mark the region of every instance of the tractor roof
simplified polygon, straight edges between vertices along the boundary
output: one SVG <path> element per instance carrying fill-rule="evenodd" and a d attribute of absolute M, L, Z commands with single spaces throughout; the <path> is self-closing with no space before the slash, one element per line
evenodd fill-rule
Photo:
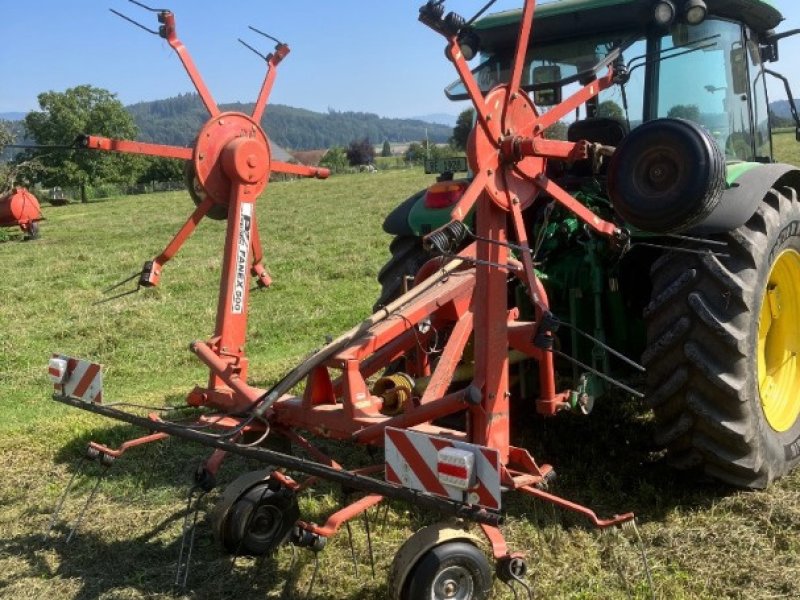
<path fill-rule="evenodd" d="M 652 10 L 655 0 L 557 0 L 550 2 L 537 4 L 534 19 L 534 40 L 547 41 L 610 31 L 621 31 L 646 28 L 652 19 Z M 706 0 L 711 15 L 743 21 L 758 32 L 774 29 L 784 19 L 771 0 Z M 476 22 L 475 27 L 481 37 L 483 47 L 489 49 L 514 45 L 522 9 L 516 9 L 490 15 Z"/>

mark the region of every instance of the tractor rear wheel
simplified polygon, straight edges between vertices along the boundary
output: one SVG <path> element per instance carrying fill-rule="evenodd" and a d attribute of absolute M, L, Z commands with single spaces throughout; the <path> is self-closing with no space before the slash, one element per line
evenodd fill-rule
<path fill-rule="evenodd" d="M 378 310 L 400 296 L 405 291 L 407 278 L 413 277 L 424 264 L 433 256 L 423 249 L 421 238 L 413 236 L 400 236 L 394 237 L 389 248 L 391 257 L 378 273 L 378 280 L 381 285 L 381 292 L 374 306 L 374 311 Z"/>
<path fill-rule="evenodd" d="M 668 449 L 669 460 L 680 469 L 696 469 L 725 482 L 742 487 L 762 488 L 800 463 L 800 203 L 795 190 L 785 188 L 784 193 L 772 190 L 746 224 L 720 237 L 729 246 L 719 254 L 695 255 L 674 252 L 664 254 L 652 266 L 653 292 L 646 313 L 648 345 L 642 360 L 648 369 L 649 401 L 654 411 L 657 425 L 657 441 Z"/>

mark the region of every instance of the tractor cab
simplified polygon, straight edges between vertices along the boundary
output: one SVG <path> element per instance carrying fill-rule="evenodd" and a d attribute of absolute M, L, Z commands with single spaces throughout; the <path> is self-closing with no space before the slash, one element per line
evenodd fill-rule
<path fill-rule="evenodd" d="M 534 18 L 532 43 L 527 55 L 522 84 L 540 111 L 546 111 L 612 66 L 616 71 L 616 85 L 602 92 L 551 132 L 551 137 L 598 141 L 615 147 L 628 132 L 646 122 L 660 118 L 682 118 L 696 123 L 709 131 L 729 162 L 772 162 L 765 63 L 778 57 L 772 30 L 783 20 L 780 14 L 770 3 L 758 0 L 703 1 L 643 0 L 563 0 L 538 6 Z M 514 35 L 508 35 L 518 24 L 521 13 L 518 9 L 490 16 L 476 22 L 469 52 L 480 52 L 482 61 L 473 71 L 483 93 L 507 81 L 514 54 Z M 466 91 L 460 81 L 446 88 L 446 95 L 454 100 L 467 99 Z"/>

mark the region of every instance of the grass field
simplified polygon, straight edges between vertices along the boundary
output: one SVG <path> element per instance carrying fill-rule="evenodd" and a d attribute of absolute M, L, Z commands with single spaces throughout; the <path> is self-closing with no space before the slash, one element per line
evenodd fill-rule
<path fill-rule="evenodd" d="M 0 244 L 0 465 L 0 597 L 25 599 L 270 598 L 293 597 L 303 598 L 314 568 L 309 553 L 282 548 L 273 561 L 233 560 L 217 552 L 207 521 L 201 520 L 187 591 L 173 589 L 185 498 L 193 470 L 206 451 L 175 441 L 136 451 L 114 466 L 104 481 L 76 539 L 65 543 L 66 522 L 77 515 L 78 498 L 69 500 L 52 539 L 43 536 L 55 504 L 89 438 L 114 445 L 140 432 L 51 402 L 45 367 L 50 352 L 61 351 L 106 363 L 106 399 L 154 405 L 178 404 L 192 386 L 204 383 L 206 374 L 186 348 L 189 341 L 209 336 L 213 324 L 224 225 L 205 221 L 164 273 L 161 287 L 97 306 L 102 290 L 139 269 L 143 261 L 158 253 L 192 208 L 185 193 L 170 193 L 47 209 L 40 242 Z M 684 479 L 662 465 L 652 446 L 648 412 L 632 401 L 616 400 L 602 403 L 589 418 L 566 417 L 544 423 L 534 419 L 521 425 L 517 441 L 559 472 L 554 492 L 587 504 L 606 516 L 631 510 L 637 512 L 658 598 L 800 598 L 800 472 L 779 482 L 768 491 L 748 493 Z M 328 181 L 297 181 L 272 184 L 257 207 L 267 264 L 276 281 L 270 290 L 252 296 L 248 349 L 252 382 L 266 386 L 324 340 L 366 317 L 378 291 L 375 275 L 387 256 L 388 237 L 379 228 L 384 215 L 400 200 L 433 180 L 414 170 L 339 176 Z M 574 517 L 528 499 L 509 497 L 506 534 L 512 549 L 528 553 L 535 598 L 615 599 L 651 597 L 638 547 L 620 532 L 599 533 Z M 353 523 L 359 572 L 354 574 L 346 534 L 334 537 L 320 557 L 319 575 L 311 599 L 369 599 L 385 597 L 385 571 L 399 545 L 412 531 L 438 518 L 394 503 L 385 526 L 373 522 L 377 578 L 371 578 L 363 526 Z M 321 521 L 341 503 L 336 489 L 323 487 L 301 500 L 303 519 Z M 231 458 L 223 470 L 223 483 L 258 466 Z M 780 152 L 798 152 L 781 137 Z M 86 495 L 92 483 L 80 478 L 79 490 Z M 496 584 L 496 598 L 514 597 Z"/>

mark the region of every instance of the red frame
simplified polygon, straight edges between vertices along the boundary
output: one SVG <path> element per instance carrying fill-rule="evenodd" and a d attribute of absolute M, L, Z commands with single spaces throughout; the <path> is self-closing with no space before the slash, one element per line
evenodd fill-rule
<path fill-rule="evenodd" d="M 613 71 L 596 80 L 542 117 L 520 89 L 522 66 L 532 26 L 536 0 L 526 0 L 510 84 L 491 90 L 492 107 L 484 100 L 464 58 L 456 35 L 448 36 L 447 51 L 478 113 L 468 153 L 475 177 L 450 215 L 459 222 L 475 207 L 479 239 L 444 269 L 430 269 L 430 277 L 320 354 L 301 365 L 306 387 L 302 395 L 282 395 L 264 412 L 270 427 L 302 446 L 317 460 L 341 468 L 297 433 L 298 428 L 324 437 L 380 446 L 385 427 L 406 427 L 452 437 L 499 450 L 503 485 L 584 515 L 600 528 L 632 520 L 632 513 L 601 521 L 591 510 L 543 491 L 553 467 L 538 464 L 526 450 L 511 446 L 509 406 L 509 351 L 513 349 L 538 362 L 540 390 L 534 409 L 549 417 L 568 407 L 569 390 L 556 390 L 552 353 L 533 344 L 534 337 L 552 335 L 539 329 L 548 310 L 548 298 L 535 272 L 521 211 L 544 193 L 571 211 L 601 235 L 613 236 L 620 233 L 615 225 L 600 218 L 545 176 L 546 159 L 587 157 L 588 144 L 544 140 L 544 130 L 613 83 Z M 225 413 L 249 413 L 260 404 L 266 391 L 248 385 L 245 347 L 248 284 L 242 287 L 243 268 L 266 285 L 270 282 L 263 265 L 254 207 L 272 172 L 326 178 L 329 171 L 271 161 L 268 139 L 259 124 L 280 63 L 290 49 L 281 43 L 267 60 L 268 70 L 252 115 L 221 113 L 175 32 L 175 17 L 168 10 L 160 14 L 163 36 L 179 56 L 211 117 L 193 149 L 89 136 L 86 148 L 193 160 L 197 178 L 208 194 L 143 277 L 145 285 L 157 285 L 163 265 L 172 258 L 214 204 L 228 206 L 228 219 L 215 332 L 207 342 L 193 342 L 191 349 L 210 370 L 208 387 L 194 389 L 187 398 L 191 405 L 211 407 Z M 382 414 L 382 399 L 372 393 L 367 379 L 401 358 L 413 354 L 407 365 L 415 378 L 428 378 L 426 391 L 398 415 Z M 333 535 L 341 524 L 381 501 L 381 496 L 370 495 L 335 513 L 323 527 L 301 522 L 300 527 L 321 536 Z M 507 280 L 511 274 L 521 279 L 535 308 L 534 320 L 526 321 L 507 303 Z M 470 386 L 448 393 L 458 366 L 471 345 L 474 366 Z M 422 349 L 438 330 L 448 330 L 449 336 L 435 366 Z M 461 411 L 467 416 L 464 430 L 442 428 L 432 421 Z M 494 528 L 483 528 L 497 556 L 508 554 L 501 534 Z M 218 428 L 236 428 L 246 419 L 204 417 L 205 423 Z M 96 448 L 114 457 L 132 446 L 163 438 L 154 434 L 114 451 L 96 444 Z M 211 473 L 218 469 L 225 454 L 217 450 L 205 464 Z M 520 248 L 521 262 L 510 257 L 507 243 L 511 236 Z M 312 484 L 314 477 L 300 485 L 286 477 L 286 484 L 296 490 Z M 255 432 L 260 426 L 254 421 L 247 427 Z"/>

